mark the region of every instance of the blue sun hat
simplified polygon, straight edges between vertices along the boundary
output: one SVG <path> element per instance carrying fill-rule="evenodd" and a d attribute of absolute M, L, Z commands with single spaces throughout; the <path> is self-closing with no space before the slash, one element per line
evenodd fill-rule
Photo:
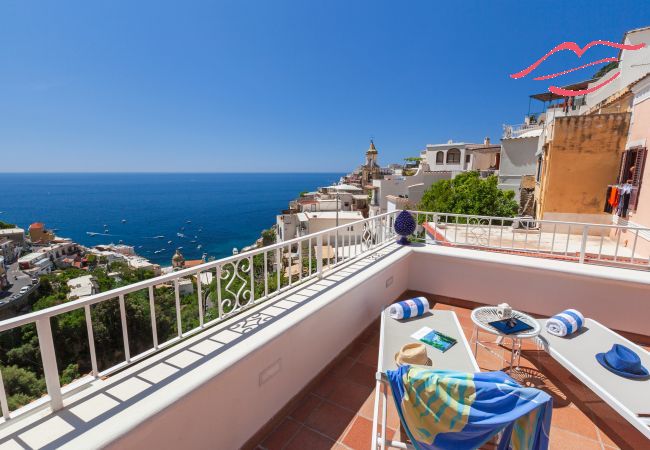
<path fill-rule="evenodd" d="M 634 351 L 620 344 L 614 344 L 608 352 L 604 353 L 597 353 L 596 358 L 601 365 L 612 372 L 624 377 L 634 379 L 639 379 L 646 378 L 650 376 L 648 369 L 643 366 L 639 357 Z"/>

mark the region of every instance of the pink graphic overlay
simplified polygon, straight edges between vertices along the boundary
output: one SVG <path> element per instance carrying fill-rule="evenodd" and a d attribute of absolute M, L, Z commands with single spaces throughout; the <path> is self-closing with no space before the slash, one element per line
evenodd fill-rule
<path fill-rule="evenodd" d="M 595 40 L 581 47 L 574 42 L 564 42 L 556 46 L 524 70 L 510 75 L 511 78 L 516 79 L 524 78 L 532 72 L 552 55 L 558 52 L 566 50 L 572 51 L 580 58 L 584 55 L 587 50 L 597 45 L 623 50 L 635 51 L 645 47 L 646 43 L 633 44 L 623 44 L 600 40 Z M 588 89 L 576 90 L 565 89 L 552 85 L 548 87 L 549 92 L 568 97 L 587 94 L 595 91 L 610 83 L 620 75 L 620 70 L 604 81 Z M 612 57 L 597 60 L 580 66 L 555 73 L 536 77 L 532 79 L 539 81 L 555 78 L 584 68 L 604 63 L 617 62 L 618 58 Z"/>

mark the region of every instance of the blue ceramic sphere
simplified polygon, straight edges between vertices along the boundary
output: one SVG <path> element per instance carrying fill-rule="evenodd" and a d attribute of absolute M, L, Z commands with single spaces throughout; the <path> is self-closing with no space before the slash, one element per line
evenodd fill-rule
<path fill-rule="evenodd" d="M 404 210 L 399 213 L 395 220 L 394 227 L 395 231 L 398 235 L 402 236 L 398 243 L 404 245 L 409 245 L 408 235 L 412 235 L 416 228 L 416 223 L 412 215 L 408 211 Z"/>

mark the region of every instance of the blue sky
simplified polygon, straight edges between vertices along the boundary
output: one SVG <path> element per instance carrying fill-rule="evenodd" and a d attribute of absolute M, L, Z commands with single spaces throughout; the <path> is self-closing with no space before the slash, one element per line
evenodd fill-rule
<path fill-rule="evenodd" d="M 625 30 L 650 25 L 650 1 L 441 2 L 437 1 L 244 1 L 43 1 L 3 0 L 0 11 L 0 171 L 347 171 L 361 163 L 370 136 L 374 136 L 381 163 L 395 162 L 418 153 L 428 142 L 481 141 L 485 135 L 498 142 L 503 123 L 520 123 L 528 110 L 528 95 L 546 88 L 543 82 L 510 79 L 507 75 L 523 69 L 559 42 L 570 40 L 582 45 L 594 39 L 620 41 Z M 560 70 L 577 65 L 575 55 L 558 55 L 544 68 Z M 564 78 L 570 83 L 590 76 L 594 67 Z M 589 60 L 616 54 L 603 49 L 590 53 Z"/>

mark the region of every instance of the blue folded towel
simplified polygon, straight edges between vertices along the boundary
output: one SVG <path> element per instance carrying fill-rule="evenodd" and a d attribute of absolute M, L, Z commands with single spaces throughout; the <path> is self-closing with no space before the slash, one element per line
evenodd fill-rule
<path fill-rule="evenodd" d="M 388 311 L 391 318 L 396 319 L 406 319 L 423 315 L 424 314 L 429 311 L 429 304 L 427 299 L 423 297 L 417 297 L 415 298 L 395 303 L 388 307 Z"/>
<path fill-rule="evenodd" d="M 551 317 L 546 323 L 546 328 L 549 333 L 553 335 L 563 337 L 574 333 L 582 327 L 584 323 L 584 316 L 578 311 L 574 309 L 568 309 Z"/>

